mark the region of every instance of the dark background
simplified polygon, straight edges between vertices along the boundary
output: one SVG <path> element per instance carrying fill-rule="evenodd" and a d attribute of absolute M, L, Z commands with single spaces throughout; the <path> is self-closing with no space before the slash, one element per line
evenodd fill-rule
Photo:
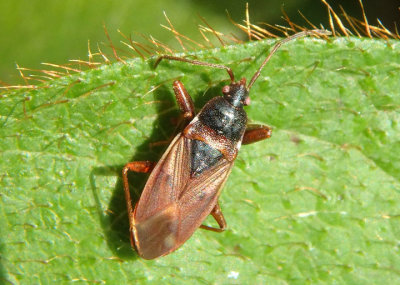
<path fill-rule="evenodd" d="M 195 39 L 200 39 L 200 35 L 197 30 L 197 25 L 201 23 L 198 14 L 206 18 L 210 25 L 223 32 L 236 31 L 229 21 L 226 12 L 228 10 L 233 19 L 239 22 L 245 18 L 245 3 L 249 2 L 251 22 L 255 23 L 260 22 L 267 22 L 271 24 L 286 24 L 282 19 L 282 7 L 295 23 L 306 25 L 304 21 L 298 14 L 299 9 L 314 25 L 322 24 L 329 28 L 327 9 L 321 0 L 270 0 L 266 1 L 258 0 L 237 1 L 227 0 L 204 0 L 200 1 L 190 0 L 138 0 L 134 1 L 124 0 L 84 0 L 67 0 L 63 1 L 45 0 L 0 0 L 0 82 L 14 84 L 22 82 L 16 69 L 16 65 L 36 69 L 42 69 L 41 62 L 47 62 L 61 64 L 67 63 L 69 59 L 78 59 L 87 60 L 87 47 L 89 39 L 93 50 L 95 50 L 97 43 L 107 42 L 102 26 L 104 22 L 115 44 L 124 39 L 118 34 L 117 29 L 121 30 L 124 34 L 136 36 L 134 32 L 140 32 L 146 35 L 151 34 L 156 38 L 166 43 L 174 40 L 170 33 L 161 28 L 159 24 L 167 24 L 162 12 L 165 11 L 178 31 Z M 363 0 L 364 7 L 370 24 L 377 25 L 377 17 L 390 30 L 395 31 L 394 22 L 400 23 L 400 0 Z M 329 3 L 337 13 L 341 15 L 340 4 L 349 15 L 362 19 L 361 7 L 358 0 L 330 0 Z"/>

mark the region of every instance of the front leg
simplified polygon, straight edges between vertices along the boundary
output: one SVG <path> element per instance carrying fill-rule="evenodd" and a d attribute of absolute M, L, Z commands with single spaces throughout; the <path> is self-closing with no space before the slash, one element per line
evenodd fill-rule
<path fill-rule="evenodd" d="M 194 104 L 190 95 L 189 95 L 182 82 L 177 80 L 173 82 L 173 88 L 178 105 L 181 112 L 182 112 L 183 118 L 184 119 L 180 118 L 176 125 L 176 128 L 172 136 L 167 140 L 158 141 L 150 144 L 150 148 L 151 147 L 162 145 L 168 145 L 172 140 L 176 136 L 177 130 L 181 131 L 182 127 L 183 126 L 193 119 L 195 115 L 195 111 Z"/>
<path fill-rule="evenodd" d="M 267 126 L 263 125 L 255 124 L 249 124 L 246 129 L 242 142 L 243 145 L 249 144 L 263 140 L 271 137 L 272 130 Z"/>
<path fill-rule="evenodd" d="M 195 115 L 195 111 L 194 104 L 190 95 L 189 95 L 182 82 L 181 82 L 177 80 L 173 82 L 173 88 L 176 98 L 178 104 L 181 111 L 182 111 L 183 115 L 184 118 L 189 120 L 193 119 Z"/>

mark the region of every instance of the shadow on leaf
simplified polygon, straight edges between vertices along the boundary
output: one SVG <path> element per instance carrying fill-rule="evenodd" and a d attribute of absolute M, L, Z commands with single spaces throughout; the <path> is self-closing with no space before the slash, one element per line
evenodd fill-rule
<path fill-rule="evenodd" d="M 138 256 L 131 246 L 129 235 L 129 221 L 126 208 L 126 204 L 122 180 L 122 174 L 123 165 L 110 165 L 112 166 L 97 167 L 92 170 L 90 178 L 93 193 L 96 203 L 102 227 L 105 233 L 107 242 L 112 251 L 121 259 L 136 259 Z M 151 135 L 140 145 L 136 147 L 134 141 L 131 146 L 135 147 L 135 153 L 129 162 L 147 160 L 158 161 L 162 154 L 168 146 L 168 141 L 172 140 L 176 134 L 182 130 L 182 124 L 176 124 L 180 115 L 178 108 L 170 112 L 165 112 L 165 106 L 160 105 L 157 111 L 158 116 L 153 125 Z M 118 180 L 111 198 L 108 208 L 104 211 L 99 198 L 95 181 L 97 176 L 114 176 L 118 175 Z M 137 202 L 148 178 L 148 174 L 134 173 L 129 173 L 128 177 L 130 186 L 133 208 Z M 195 105 L 201 107 L 210 99 L 220 94 L 221 86 L 221 81 L 216 84 L 208 78 L 203 81 L 209 82 L 206 92 L 197 93 L 194 97 L 197 98 Z M 176 104 L 175 97 L 169 84 L 166 84 L 154 91 L 157 100 L 166 101 Z M 157 142 L 166 142 L 160 144 Z"/>
<path fill-rule="evenodd" d="M 109 165 L 111 166 L 97 167 L 92 170 L 90 178 L 93 193 L 100 218 L 102 228 L 103 228 L 107 242 L 112 251 L 121 259 L 136 259 L 138 256 L 131 246 L 129 236 L 129 221 L 126 208 L 126 204 L 122 180 L 122 174 L 123 165 Z M 146 160 L 157 161 L 160 157 L 168 144 L 160 144 L 160 146 L 152 146 L 152 144 L 170 139 L 164 134 L 174 134 L 174 125 L 170 118 L 178 118 L 178 110 L 169 112 L 162 114 L 165 109 L 165 105 L 161 105 L 157 112 L 158 116 L 153 125 L 151 135 L 140 145 L 137 147 L 133 141 L 131 146 L 135 148 L 135 153 L 129 161 L 139 161 Z M 96 186 L 96 176 L 114 176 L 117 175 L 118 179 L 108 207 L 105 211 L 98 196 L 98 190 Z M 129 178 L 132 201 L 133 208 L 140 196 L 142 190 L 148 177 L 148 174 L 134 173 L 129 173 Z M 162 86 L 155 91 L 157 100 L 174 102 L 174 97 L 170 88 Z"/>

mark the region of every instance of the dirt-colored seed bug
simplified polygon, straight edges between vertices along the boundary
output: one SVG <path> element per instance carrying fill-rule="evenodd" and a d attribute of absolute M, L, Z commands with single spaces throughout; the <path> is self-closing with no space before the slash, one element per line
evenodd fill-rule
<path fill-rule="evenodd" d="M 158 163 L 147 161 L 129 162 L 123 169 L 123 182 L 130 225 L 130 235 L 132 246 L 136 247 L 138 254 L 145 259 L 153 259 L 171 253 L 183 244 L 194 232 L 199 227 L 218 232 L 225 231 L 226 223 L 218 202 L 218 198 L 222 188 L 229 175 L 241 145 L 263 140 L 271 136 L 271 128 L 261 125 L 247 125 L 247 116 L 243 107 L 250 104 L 249 91 L 264 67 L 271 57 L 283 43 L 308 35 L 326 35 L 331 34 L 324 30 L 313 30 L 300 32 L 282 40 L 276 44 L 255 73 L 247 86 L 245 77 L 236 82 L 232 70 L 225 65 L 215 64 L 166 55 L 158 58 L 155 68 L 162 59 L 174 60 L 204 66 L 226 70 L 230 77 L 231 83 L 222 88 L 223 96 L 216 97 L 207 102 L 196 116 L 193 101 L 181 82 L 176 80 L 173 84 L 173 89 L 180 109 L 186 119 L 191 120 L 180 134 L 174 138 Z M 134 209 L 131 200 L 127 175 L 129 171 L 147 173 L 151 172 L 140 198 Z M 201 224 L 210 213 L 214 217 L 220 228 L 209 227 Z"/>

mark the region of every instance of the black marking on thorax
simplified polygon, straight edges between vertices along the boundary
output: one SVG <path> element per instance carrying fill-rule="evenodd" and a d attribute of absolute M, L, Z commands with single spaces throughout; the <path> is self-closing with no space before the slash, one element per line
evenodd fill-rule
<path fill-rule="evenodd" d="M 216 164 L 223 156 L 221 152 L 213 148 L 207 144 L 201 141 L 197 140 L 191 140 L 191 176 L 195 177 L 199 175 Z"/>
<path fill-rule="evenodd" d="M 198 121 L 229 140 L 235 145 L 242 139 L 247 123 L 247 116 L 243 108 L 236 108 L 222 97 L 216 97 L 206 104 L 198 115 Z M 205 142 L 193 139 L 191 145 L 191 176 L 197 176 L 218 163 L 223 156 L 222 153 Z"/>
<path fill-rule="evenodd" d="M 247 121 L 247 116 L 243 108 L 235 108 L 230 104 L 222 97 L 216 97 L 206 104 L 201 111 L 198 116 L 199 121 L 212 129 L 220 135 L 224 136 L 228 139 L 235 143 L 239 141 L 242 137 L 246 127 Z"/>

